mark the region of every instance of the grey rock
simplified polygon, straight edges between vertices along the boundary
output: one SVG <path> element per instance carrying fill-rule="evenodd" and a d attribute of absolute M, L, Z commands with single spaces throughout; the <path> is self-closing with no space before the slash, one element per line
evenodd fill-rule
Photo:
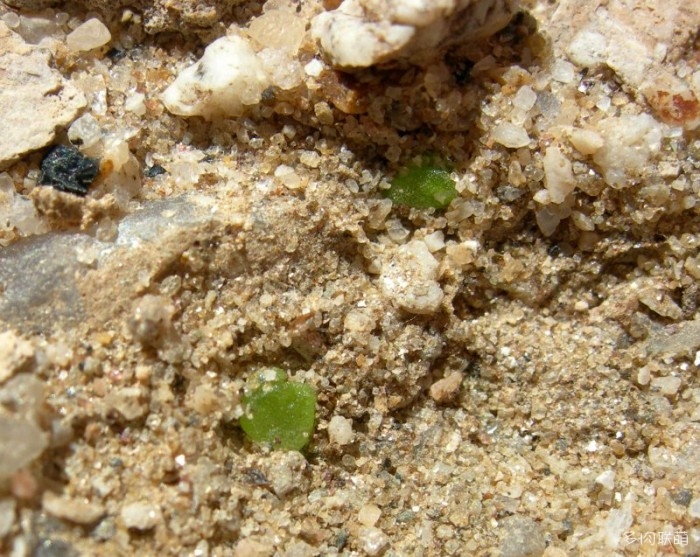
<path fill-rule="evenodd" d="M 504 534 L 501 546 L 501 557 L 533 557 L 542 555 L 545 549 L 545 542 L 539 525 L 532 518 L 522 515 L 515 514 L 500 521 L 500 527 Z"/>
<path fill-rule="evenodd" d="M 76 557 L 80 554 L 69 544 L 61 540 L 43 539 L 36 545 L 31 553 L 32 557 Z"/>
<path fill-rule="evenodd" d="M 88 283 L 87 273 L 92 269 L 80 261 L 82 252 L 94 249 L 97 253 L 97 270 L 92 272 L 104 273 L 107 279 L 117 280 L 109 269 L 120 267 L 126 254 L 149 262 L 155 268 L 173 254 L 159 247 L 184 230 L 213 219 L 211 211 L 180 197 L 151 203 L 124 218 L 118 227 L 118 236 L 114 243 L 101 242 L 84 233 L 51 233 L 18 242 L 0 251 L 0 319 L 26 334 L 45 333 L 74 326 L 82 321 L 87 311 L 93 311 L 100 301 L 96 295 L 87 295 L 81 288 Z M 137 282 L 136 273 L 125 268 L 123 281 Z M 103 284 L 101 293 L 108 299 L 108 284 Z M 114 305 L 112 300 L 107 300 L 109 306 Z"/>
<path fill-rule="evenodd" d="M 68 325 L 78 323 L 81 317 L 83 305 L 76 287 L 76 275 L 85 268 L 78 260 L 77 251 L 97 242 L 85 234 L 62 234 L 43 235 L 19 242 L 3 250 L 0 254 L 0 314 L 3 320 L 28 333 L 35 332 L 50 332 L 56 324 L 63 323 Z"/>

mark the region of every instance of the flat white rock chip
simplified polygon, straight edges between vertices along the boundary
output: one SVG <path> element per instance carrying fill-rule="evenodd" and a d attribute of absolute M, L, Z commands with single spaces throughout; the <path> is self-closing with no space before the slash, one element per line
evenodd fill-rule
<path fill-rule="evenodd" d="M 85 96 L 74 86 L 64 80 L 60 74 L 49 66 L 50 53 L 25 43 L 20 36 L 10 30 L 4 23 L 0 22 L 0 116 L 3 126 L 3 132 L 0 136 L 0 170 L 23 155 L 46 146 L 54 140 L 56 127 L 69 124 L 86 104 Z"/>
<path fill-rule="evenodd" d="M 411 313 L 420 314 L 431 314 L 438 310 L 443 299 L 444 294 L 437 280 L 439 263 L 431 253 L 425 243 L 419 240 L 414 240 L 397 248 L 382 265 L 382 270 L 379 281 L 382 291 L 394 304 Z"/>
<path fill-rule="evenodd" d="M 219 38 L 207 47 L 203 56 L 198 62 L 182 71 L 176 79 L 163 93 L 162 99 L 166 107 L 171 113 L 182 116 L 202 116 L 207 119 L 219 116 L 240 116 L 247 106 L 254 105 L 260 101 L 263 92 L 271 83 L 263 67 L 262 63 L 246 39 L 233 35 Z"/>
<path fill-rule="evenodd" d="M 361 20 L 357 16 L 341 12 L 333 14 L 326 12 L 319 15 L 314 21 L 313 34 L 320 42 L 323 50 L 334 64 L 341 67 L 368 67 L 375 63 L 389 59 L 409 42 L 415 33 L 415 28 L 411 26 L 393 24 L 387 21 L 374 22 Z"/>
<path fill-rule="evenodd" d="M 494 128 L 491 132 L 491 138 L 496 142 L 508 148 L 519 148 L 527 146 L 530 142 L 530 138 L 526 130 L 521 126 L 517 126 L 509 122 L 502 122 L 494 127 Z"/>

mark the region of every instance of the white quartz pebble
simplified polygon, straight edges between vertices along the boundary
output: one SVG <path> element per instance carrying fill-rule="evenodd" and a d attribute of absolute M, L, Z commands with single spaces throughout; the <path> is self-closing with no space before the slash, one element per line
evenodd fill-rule
<path fill-rule="evenodd" d="M 233 35 L 219 38 L 207 47 L 203 56 L 198 62 L 182 71 L 176 79 L 163 93 L 162 99 L 167 109 L 174 114 L 184 116 L 202 116 L 208 119 L 218 116 L 239 116 L 247 106 L 254 105 L 260 101 L 263 92 L 271 83 L 263 67 L 262 63 L 246 39 Z"/>

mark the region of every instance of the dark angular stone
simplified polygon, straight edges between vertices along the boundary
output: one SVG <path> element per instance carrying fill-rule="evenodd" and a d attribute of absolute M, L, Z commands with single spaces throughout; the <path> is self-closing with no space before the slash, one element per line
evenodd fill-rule
<path fill-rule="evenodd" d="M 160 165 L 154 164 L 153 166 L 149 167 L 145 170 L 144 175 L 149 178 L 152 178 L 159 175 L 167 173 L 166 169 Z"/>
<path fill-rule="evenodd" d="M 41 163 L 41 174 L 39 182 L 42 185 L 49 185 L 61 191 L 83 196 L 87 194 L 89 186 L 93 183 L 99 172 L 99 161 L 85 156 L 73 147 L 58 145 L 51 149 L 45 156 Z"/>

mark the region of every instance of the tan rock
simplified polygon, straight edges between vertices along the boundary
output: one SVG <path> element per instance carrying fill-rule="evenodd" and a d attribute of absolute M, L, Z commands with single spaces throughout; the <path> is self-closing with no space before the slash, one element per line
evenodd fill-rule
<path fill-rule="evenodd" d="M 92 524 L 104 515 L 106 511 L 102 505 L 96 504 L 82 499 L 63 497 L 51 492 L 45 492 L 42 499 L 42 505 L 44 510 L 51 515 L 80 524 Z"/>
<path fill-rule="evenodd" d="M 73 31 L 67 36 L 66 41 L 69 49 L 75 52 L 89 51 L 106 45 L 111 39 L 111 34 L 108 28 L 97 18 L 91 18 Z"/>
<path fill-rule="evenodd" d="M 7 479 L 19 469 L 28 464 L 40 455 L 48 444 L 48 436 L 34 423 L 28 420 L 0 415 L 0 480 Z"/>
<path fill-rule="evenodd" d="M 462 373 L 458 372 L 454 372 L 435 382 L 430 388 L 430 395 L 432 399 L 439 403 L 443 403 L 448 401 L 458 393 L 463 377 Z"/>
<path fill-rule="evenodd" d="M 245 538 L 238 541 L 233 552 L 234 557 L 267 557 L 273 554 L 274 550 L 271 546 L 259 542 L 249 538 Z"/>
<path fill-rule="evenodd" d="M 143 531 L 150 530 L 163 520 L 161 509 L 157 505 L 147 502 L 135 502 L 124 505 L 121 510 L 120 516 L 124 524 L 127 528 Z"/>
<path fill-rule="evenodd" d="M 66 125 L 72 121 L 86 104 L 85 96 L 70 83 L 64 80 L 58 72 L 49 66 L 49 54 L 45 51 L 27 44 L 4 24 L 0 21 L 0 114 L 3 124 L 3 133 L 0 137 L 0 170 L 26 153 L 45 147 L 53 141 L 57 127 Z"/>
<path fill-rule="evenodd" d="M 0 383 L 4 382 L 28 363 L 35 353 L 31 343 L 11 331 L 0 333 Z"/>

